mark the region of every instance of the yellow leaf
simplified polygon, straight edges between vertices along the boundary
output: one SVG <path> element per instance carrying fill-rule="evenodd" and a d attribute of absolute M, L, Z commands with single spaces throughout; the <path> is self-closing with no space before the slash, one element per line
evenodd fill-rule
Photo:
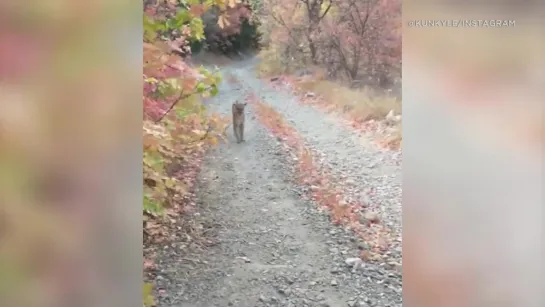
<path fill-rule="evenodd" d="M 154 305 L 155 303 L 152 293 L 153 289 L 153 285 L 149 283 L 145 283 L 143 286 L 143 292 L 142 290 L 143 296 L 143 305 L 146 307 L 150 307 Z"/>
<path fill-rule="evenodd" d="M 168 188 L 174 189 L 175 188 L 178 181 L 177 179 L 173 178 L 166 178 L 165 181 L 165 186 Z"/>

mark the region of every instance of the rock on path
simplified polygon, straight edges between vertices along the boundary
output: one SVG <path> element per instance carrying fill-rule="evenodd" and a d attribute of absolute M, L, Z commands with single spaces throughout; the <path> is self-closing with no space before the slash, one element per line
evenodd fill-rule
<path fill-rule="evenodd" d="M 230 128 L 228 132 L 230 144 L 221 145 L 207 156 L 199 181 L 198 193 L 202 223 L 215 227 L 217 244 L 200 251 L 180 248 L 175 243 L 158 254 L 158 272 L 155 284 L 160 291 L 158 306 L 201 307 L 228 306 L 250 307 L 265 306 L 287 306 L 291 307 L 322 306 L 340 307 L 349 306 L 402 306 L 400 274 L 377 264 L 365 263 L 354 264 L 355 260 L 346 260 L 357 256 L 363 246 L 359 244 L 353 234 L 332 226 L 325 215 L 316 210 L 314 204 L 300 199 L 298 189 L 290 183 L 290 171 L 279 144 L 252 116 L 251 106 L 249 106 L 245 136 L 247 141 L 242 144 L 236 144 Z M 252 91 L 257 91 L 262 86 L 253 74 L 252 61 L 223 68 L 228 72 L 233 72 L 244 78 L 242 85 L 223 83 L 218 97 L 212 99 L 210 109 L 229 115 L 232 101 L 245 98 L 244 86 L 250 85 Z M 363 149 L 359 153 L 355 147 L 354 154 L 367 155 L 369 159 L 376 159 Z M 301 131 L 308 122 L 303 121 L 296 127 Z M 305 128 L 309 131 L 317 127 L 312 125 Z M 374 176 L 383 176 L 376 169 Z M 351 167 L 340 163 L 337 167 Z"/>

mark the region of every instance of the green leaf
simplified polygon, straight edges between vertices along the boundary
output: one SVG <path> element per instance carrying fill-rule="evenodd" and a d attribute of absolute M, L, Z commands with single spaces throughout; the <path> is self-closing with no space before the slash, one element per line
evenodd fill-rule
<path fill-rule="evenodd" d="M 176 116 L 180 119 L 183 119 L 188 116 L 191 112 L 188 110 L 184 108 L 177 108 L 175 111 Z"/>
<path fill-rule="evenodd" d="M 164 211 L 162 206 L 159 203 L 155 201 L 150 197 L 146 195 L 144 195 L 143 202 L 143 210 L 151 214 L 162 215 L 163 215 Z"/>
<path fill-rule="evenodd" d="M 179 82 L 180 80 L 176 78 L 170 78 L 159 82 L 157 88 L 159 94 L 163 97 L 167 97 L 173 95 L 177 95 L 181 89 L 181 86 Z"/>
<path fill-rule="evenodd" d="M 206 5 L 211 6 L 215 6 L 217 4 L 217 0 L 207 0 L 205 1 Z"/>
<path fill-rule="evenodd" d="M 157 151 L 145 151 L 144 154 L 143 162 L 154 170 L 158 172 L 162 173 L 164 169 L 164 164 L 162 155 Z"/>
<path fill-rule="evenodd" d="M 192 33 L 192 37 L 197 40 L 200 41 L 204 39 L 205 38 L 204 33 L 204 27 L 202 19 L 198 18 L 195 18 L 191 20 L 190 25 L 189 24 Z"/>
<path fill-rule="evenodd" d="M 211 73 L 202 65 L 198 67 L 199 74 L 200 73 L 204 75 L 207 75 Z"/>
<path fill-rule="evenodd" d="M 168 26 L 166 22 L 164 23 L 157 23 L 155 27 L 155 28 L 157 32 L 162 31 L 166 31 L 168 30 Z"/>
<path fill-rule="evenodd" d="M 165 25 L 168 30 L 172 30 L 177 29 L 177 24 L 178 24 L 177 20 L 173 18 L 169 18 L 168 20 L 167 18 Z"/>
<path fill-rule="evenodd" d="M 197 92 L 199 93 L 203 93 L 207 88 L 205 84 L 201 82 L 199 82 L 196 87 Z"/>
<path fill-rule="evenodd" d="M 156 25 L 153 20 L 148 17 L 149 16 L 144 15 L 143 18 L 143 27 L 144 39 L 147 41 L 152 41 L 156 39 L 157 37 L 157 29 Z"/>
<path fill-rule="evenodd" d="M 219 91 L 216 85 L 213 85 L 210 91 L 210 92 L 212 96 L 216 96 L 219 92 Z"/>
<path fill-rule="evenodd" d="M 165 82 L 170 88 L 176 90 L 180 90 L 181 88 L 180 84 L 179 83 L 179 79 L 173 78 L 168 78 L 170 79 L 166 79 Z"/>
<path fill-rule="evenodd" d="M 174 19 L 175 19 L 177 24 L 179 27 L 178 28 L 187 23 L 191 21 L 192 17 L 188 10 L 184 9 L 179 9 Z"/>

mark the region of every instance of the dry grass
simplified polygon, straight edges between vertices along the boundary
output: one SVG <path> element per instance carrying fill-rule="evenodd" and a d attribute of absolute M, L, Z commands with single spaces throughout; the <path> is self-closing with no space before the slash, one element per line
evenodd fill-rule
<path fill-rule="evenodd" d="M 280 60 L 276 54 L 272 50 L 268 49 L 265 49 L 259 52 L 258 56 L 261 60 L 257 67 L 257 71 L 256 72 L 258 76 L 263 78 L 285 73 L 284 69 L 280 66 Z"/>
<path fill-rule="evenodd" d="M 273 65 L 269 62 L 263 61 L 262 60 L 257 67 L 257 71 L 256 72 L 258 76 L 258 77 L 263 78 L 270 77 L 275 75 L 284 74 L 285 72 L 284 70 L 275 65 Z"/>
<path fill-rule="evenodd" d="M 373 91 L 367 88 L 361 89 L 352 89 L 327 80 L 316 80 L 308 79 L 302 80 L 296 83 L 297 88 L 301 91 L 312 92 L 320 96 L 324 101 L 324 103 L 332 105 L 337 112 L 350 114 L 353 120 L 360 122 L 372 120 L 383 120 L 391 109 L 396 114 L 401 114 L 401 103 L 397 98 L 380 95 Z"/>
<path fill-rule="evenodd" d="M 402 105 L 400 100 L 395 97 L 380 94 L 368 88 L 358 89 L 353 89 L 318 77 L 310 78 L 306 77 L 295 81 L 294 85 L 296 92 L 303 93 L 303 100 L 318 106 L 327 111 L 333 111 L 350 121 L 353 127 L 363 129 L 371 122 L 382 123 L 391 110 L 397 115 L 402 114 Z M 381 132 L 378 141 L 379 145 L 389 149 L 399 149 L 402 140 L 401 121 L 389 126 L 386 132 Z M 313 93 L 310 98 L 306 97 L 309 93 Z"/>
<path fill-rule="evenodd" d="M 401 121 L 391 128 L 392 132 L 388 134 L 384 137 L 378 142 L 383 148 L 394 150 L 401 148 L 402 142 L 402 126 Z"/>
<path fill-rule="evenodd" d="M 258 57 L 262 60 L 257 67 L 257 75 L 264 78 L 284 74 L 292 74 L 301 69 L 305 68 L 303 61 L 287 59 L 287 58 L 279 56 L 279 52 L 272 48 L 264 49 L 259 52 Z"/>

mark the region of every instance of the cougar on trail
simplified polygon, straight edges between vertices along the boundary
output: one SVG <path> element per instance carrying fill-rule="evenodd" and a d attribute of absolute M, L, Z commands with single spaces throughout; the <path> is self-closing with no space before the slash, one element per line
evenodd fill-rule
<path fill-rule="evenodd" d="M 244 142 L 244 123 L 245 119 L 244 110 L 247 103 L 239 103 L 237 100 L 232 106 L 233 120 L 233 124 L 234 134 L 238 144 L 239 143 Z"/>

